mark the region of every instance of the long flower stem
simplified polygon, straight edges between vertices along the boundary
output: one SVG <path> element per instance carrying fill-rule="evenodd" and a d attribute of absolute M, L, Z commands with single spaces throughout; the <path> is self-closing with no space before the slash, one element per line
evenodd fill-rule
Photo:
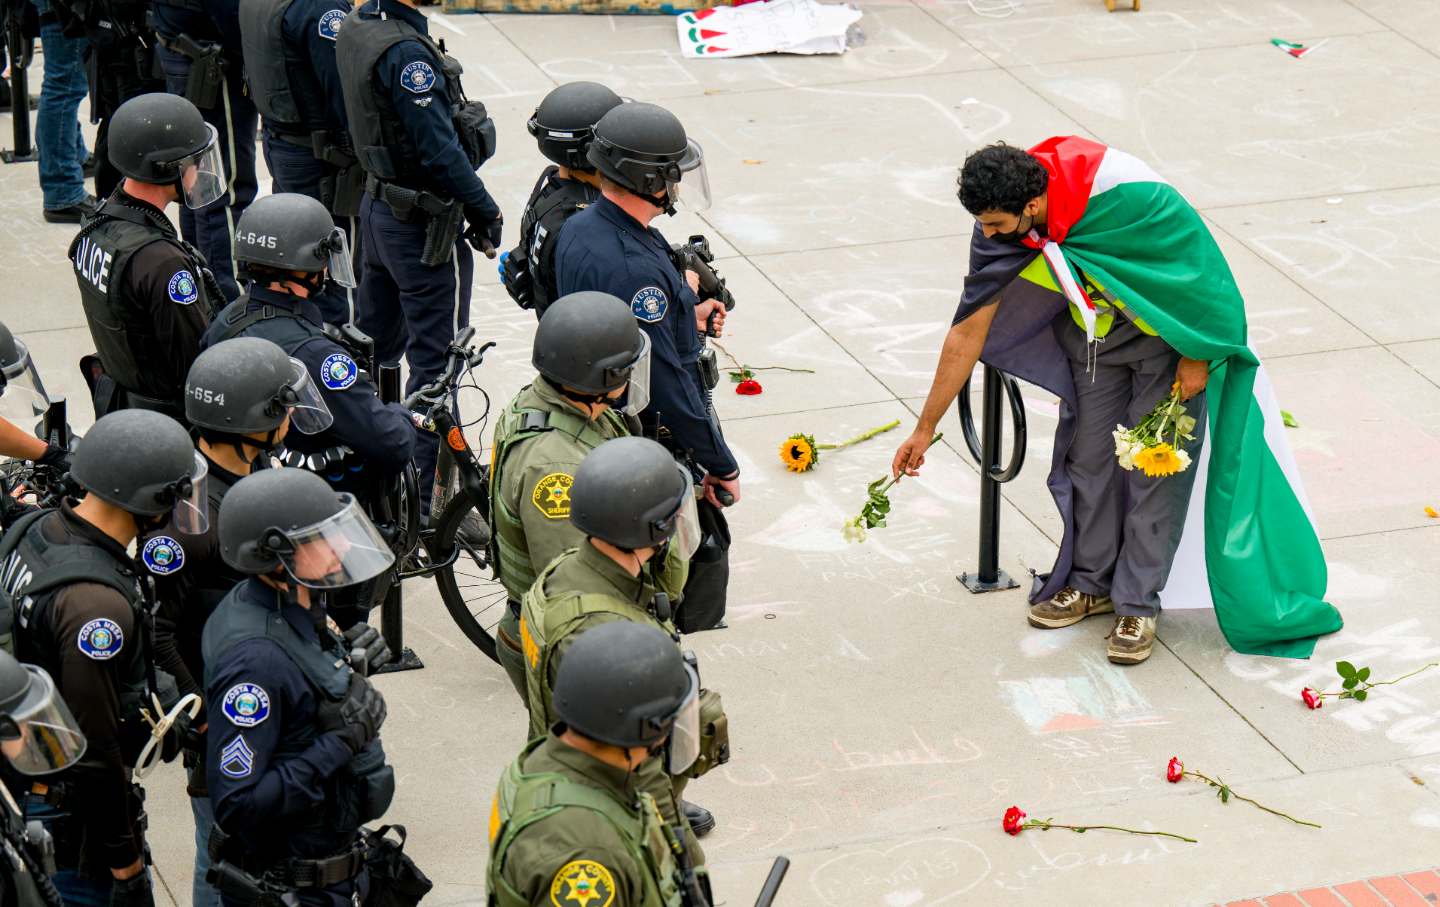
<path fill-rule="evenodd" d="M 718 342 L 712 339 L 708 343 L 721 351 L 732 364 L 734 371 L 740 371 L 781 370 L 794 373 L 815 373 L 814 369 L 788 367 L 784 366 L 753 366 L 743 365 L 723 346 Z"/>
<path fill-rule="evenodd" d="M 845 441 L 833 444 L 817 444 L 816 449 L 838 449 L 850 446 L 873 438 L 896 427 L 900 424 L 900 419 L 891 422 Z"/>
<path fill-rule="evenodd" d="M 1183 774 L 1200 779 L 1216 789 L 1223 789 L 1227 791 L 1228 796 L 1249 803 L 1257 808 L 1269 813 L 1286 819 L 1296 824 L 1317 828 L 1324 827 L 1316 823 L 1298 819 L 1288 814 L 1264 805 L 1252 799 L 1239 794 L 1224 784 L 1202 773 L 1186 770 Z"/>
<path fill-rule="evenodd" d="M 1414 671 L 1388 681 L 1371 682 L 1365 681 L 1367 689 L 1372 687 L 1386 685 L 1393 685 L 1432 668 L 1440 667 L 1440 662 L 1428 664 Z"/>
<path fill-rule="evenodd" d="M 1190 843 L 1199 843 L 1196 839 L 1177 834 L 1160 831 L 1146 831 L 1111 825 L 1078 825 L 1058 824 L 1040 820 L 1030 820 L 1025 826 L 1047 830 L 1053 828 L 1070 830 L 1080 833 L 1089 830 L 1114 830 L 1136 835 L 1161 836 L 1176 839 Z"/>

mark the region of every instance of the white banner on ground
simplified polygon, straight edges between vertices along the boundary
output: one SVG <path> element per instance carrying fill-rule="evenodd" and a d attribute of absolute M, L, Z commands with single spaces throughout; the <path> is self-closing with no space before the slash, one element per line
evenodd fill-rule
<path fill-rule="evenodd" d="M 771 0 L 737 7 L 720 7 L 684 13 L 676 18 L 681 53 L 687 58 L 719 58 L 774 53 L 810 54 L 843 53 L 847 47 L 847 35 L 851 26 L 861 18 L 861 10 L 846 4 L 824 4 L 811 0 Z"/>

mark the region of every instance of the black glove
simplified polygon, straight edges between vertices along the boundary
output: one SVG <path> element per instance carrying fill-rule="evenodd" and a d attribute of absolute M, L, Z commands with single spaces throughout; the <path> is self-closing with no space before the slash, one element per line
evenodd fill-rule
<path fill-rule="evenodd" d="M 387 714 L 384 698 L 365 677 L 358 673 L 353 673 L 350 678 L 349 687 L 345 698 L 338 702 L 325 702 L 320 709 L 321 725 L 324 731 L 335 731 L 354 753 L 359 753 L 368 743 L 376 738 Z"/>
<path fill-rule="evenodd" d="M 373 674 L 376 668 L 392 660 L 392 654 L 383 636 L 374 628 L 365 623 L 361 622 L 353 625 L 342 634 L 349 654 L 348 660 L 353 669 L 366 676 Z"/>
<path fill-rule="evenodd" d="M 39 465 L 54 467 L 63 471 L 68 470 L 71 457 L 71 451 L 53 444 L 47 444 L 47 450 L 33 462 Z"/>
<path fill-rule="evenodd" d="M 134 877 L 125 880 L 113 879 L 109 903 L 111 907 L 154 907 L 152 886 L 148 874 L 143 870 Z"/>
<path fill-rule="evenodd" d="M 464 237 L 473 248 L 493 258 L 502 238 L 503 215 L 497 210 L 491 213 L 475 206 L 466 206 L 465 215 L 468 226 L 464 233 Z"/>

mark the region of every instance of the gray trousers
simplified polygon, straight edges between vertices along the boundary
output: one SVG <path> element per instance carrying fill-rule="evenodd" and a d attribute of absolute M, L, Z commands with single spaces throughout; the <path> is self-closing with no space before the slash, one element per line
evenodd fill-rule
<path fill-rule="evenodd" d="M 1076 437 L 1067 455 L 1066 470 L 1074 488 L 1075 545 L 1073 567 L 1067 584 L 1086 594 L 1111 596 L 1117 615 L 1157 616 L 1160 590 L 1165 586 L 1181 533 L 1197 466 L 1168 477 L 1147 477 L 1139 470 L 1121 470 L 1115 455 L 1113 433 L 1117 425 L 1133 426 L 1169 394 L 1181 356 L 1160 338 L 1146 335 L 1120 317 L 1087 366 L 1085 338 L 1063 312 L 1065 323 L 1056 322 L 1057 337 L 1069 355 L 1077 394 Z M 1189 399 L 1186 411 L 1196 419 L 1195 440 L 1185 447 L 1196 460 L 1206 425 L 1205 397 L 1203 393 Z"/>

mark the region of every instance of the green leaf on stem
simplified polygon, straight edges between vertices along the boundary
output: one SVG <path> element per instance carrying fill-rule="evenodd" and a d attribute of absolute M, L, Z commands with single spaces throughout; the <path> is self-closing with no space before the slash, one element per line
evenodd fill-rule
<path fill-rule="evenodd" d="M 1356 674 L 1356 680 L 1362 682 L 1366 681 L 1370 675 L 1371 671 L 1370 667 L 1361 667 Z"/>
<path fill-rule="evenodd" d="M 1351 677 L 1346 679 L 1342 683 L 1342 687 L 1347 690 L 1350 690 L 1354 688 L 1358 685 L 1359 681 L 1358 677 Z"/>
<path fill-rule="evenodd" d="M 1335 667 L 1340 677 L 1347 679 L 1354 677 L 1357 672 L 1353 664 L 1347 661 L 1338 661 Z"/>
<path fill-rule="evenodd" d="M 1353 694 L 1353 698 L 1358 701 L 1363 701 L 1368 697 L 1368 692 L 1364 690 L 1356 690 Z"/>
<path fill-rule="evenodd" d="M 1217 792 L 1222 803 L 1228 804 L 1231 792 L 1228 785 L 1222 785 Z"/>

